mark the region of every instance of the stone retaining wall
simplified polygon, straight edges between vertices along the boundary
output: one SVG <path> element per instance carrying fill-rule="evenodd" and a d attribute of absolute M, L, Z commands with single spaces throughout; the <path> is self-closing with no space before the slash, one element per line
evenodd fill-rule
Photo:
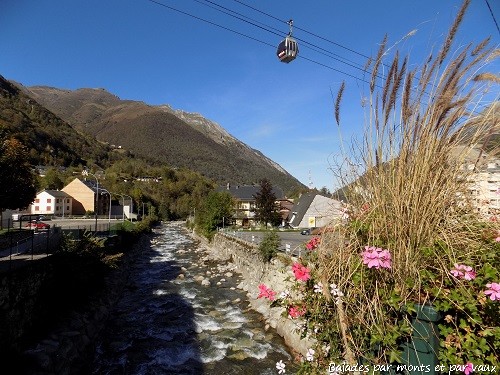
<path fill-rule="evenodd" d="M 270 308 L 270 302 L 266 299 L 257 299 L 259 292 L 258 286 L 263 283 L 278 293 L 291 288 L 294 278 L 291 268 L 292 260 L 283 254 L 283 258 L 275 258 L 269 263 L 263 262 L 258 249 L 256 245 L 240 239 L 217 232 L 211 243 L 199 236 L 195 236 L 207 249 L 211 258 L 233 262 L 237 270 L 242 276 L 243 280 L 237 287 L 246 291 L 252 308 L 262 314 L 268 325 L 276 329 L 277 333 L 282 336 L 289 347 L 305 356 L 308 349 L 313 346 L 313 341 L 301 339 L 298 327 L 300 320 L 293 320 L 282 316 L 285 308 L 279 307 Z"/>

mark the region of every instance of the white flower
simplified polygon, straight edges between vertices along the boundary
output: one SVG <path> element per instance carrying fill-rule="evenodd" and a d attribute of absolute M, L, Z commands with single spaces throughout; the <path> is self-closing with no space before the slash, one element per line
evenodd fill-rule
<path fill-rule="evenodd" d="M 290 297 L 290 292 L 287 290 L 285 290 L 281 292 L 279 296 L 280 299 L 285 299 Z"/>
<path fill-rule="evenodd" d="M 314 287 L 314 292 L 317 293 L 322 293 L 323 289 L 322 285 L 320 284 L 315 284 Z"/>
<path fill-rule="evenodd" d="M 338 304 L 341 300 L 341 296 L 342 298 L 344 295 L 342 291 L 337 287 L 337 285 L 332 283 L 331 285 L 330 283 L 330 291 L 333 297 L 335 297 L 336 304 L 337 302 Z"/>
<path fill-rule="evenodd" d="M 336 284 L 332 283 L 331 285 L 330 283 L 330 289 L 331 287 L 330 291 L 333 297 L 334 296 L 339 296 L 339 294 L 341 294 L 343 295 L 341 291 L 338 288 Z"/>
<path fill-rule="evenodd" d="M 276 363 L 276 369 L 278 370 L 278 374 L 284 374 L 285 372 L 285 367 L 286 367 L 282 360 L 280 360 L 280 361 Z"/>
<path fill-rule="evenodd" d="M 307 352 L 306 357 L 307 361 L 312 362 L 314 359 L 315 350 L 311 348 L 309 348 Z"/>
<path fill-rule="evenodd" d="M 323 352 L 325 356 L 327 356 L 331 348 L 329 344 L 324 344 L 322 350 L 323 348 Z"/>

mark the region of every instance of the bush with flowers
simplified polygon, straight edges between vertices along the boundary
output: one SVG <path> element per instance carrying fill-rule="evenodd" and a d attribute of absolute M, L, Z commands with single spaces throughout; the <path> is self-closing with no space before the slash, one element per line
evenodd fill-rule
<path fill-rule="evenodd" d="M 438 355 L 439 363 L 447 368 L 451 365 L 462 364 L 499 366 L 500 330 L 500 245 L 493 237 L 481 244 L 483 249 L 467 259 L 471 265 L 462 263 L 448 263 L 446 273 L 442 274 L 437 266 L 450 255 L 441 243 L 436 243 L 434 247 L 420 249 L 428 265 L 419 271 L 420 283 L 418 290 L 414 289 L 415 280 L 411 278 L 404 279 L 408 289 L 404 293 L 403 288 L 395 282 L 391 250 L 380 247 L 365 245 L 354 254 L 344 255 L 346 261 L 355 264 L 348 280 L 342 278 L 335 284 L 322 265 L 327 254 L 321 253 L 333 245 L 333 237 L 323 236 L 323 243 L 316 237 L 305 246 L 309 252 L 290 266 L 293 276 L 294 283 L 290 290 L 274 291 L 263 284 L 259 285 L 259 298 L 267 298 L 273 306 L 284 307 L 284 316 L 296 321 L 297 330 L 305 337 L 312 338 L 315 343 L 303 358 L 298 374 L 324 374 L 331 363 L 380 364 L 401 362 L 402 344 L 410 340 L 412 329 L 411 319 L 415 316 L 416 304 L 431 304 L 443 317 L 439 322 L 440 349 Z M 360 224 L 352 220 L 346 227 L 355 228 Z M 279 367 L 284 374 L 286 365 L 282 363 Z"/>
<path fill-rule="evenodd" d="M 277 291 L 272 304 L 283 306 L 288 317 L 295 320 L 303 336 L 313 338 L 316 343 L 304 357 L 300 374 L 325 374 L 330 363 L 356 365 L 401 363 L 403 346 L 412 339 L 413 321 L 419 306 L 432 306 L 443 318 L 438 322 L 440 345 L 437 355 L 439 364 L 445 366 L 462 364 L 467 375 L 478 365 L 500 366 L 500 228 L 497 220 L 483 221 L 470 201 L 469 183 L 483 162 L 490 137 L 498 127 L 498 102 L 493 102 L 479 114 L 470 110 L 488 89 L 499 82 L 498 76 L 484 70 L 500 54 L 485 41 L 475 46 L 469 45 L 450 57 L 451 47 L 470 1 L 465 0 L 440 49 L 418 66 L 409 70 L 409 60 L 395 53 L 384 78 L 383 60 L 393 48 L 382 42 L 377 56 L 368 63 L 372 70 L 365 107 L 367 120 L 362 140 L 356 140 L 339 161 L 338 176 L 346 204 L 338 223 L 313 244 L 307 244 L 308 254 L 292 264 L 295 283 L 291 291 Z M 335 104 L 335 117 L 340 128 L 340 104 L 344 90 L 342 85 Z M 498 157 L 499 150 L 489 145 L 488 157 Z"/>

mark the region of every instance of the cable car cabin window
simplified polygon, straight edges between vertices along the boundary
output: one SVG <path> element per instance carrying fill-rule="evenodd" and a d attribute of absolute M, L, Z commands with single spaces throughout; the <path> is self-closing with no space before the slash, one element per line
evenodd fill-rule
<path fill-rule="evenodd" d="M 277 55 L 280 60 L 286 56 L 286 39 L 279 44 L 277 52 Z"/>
<path fill-rule="evenodd" d="M 280 43 L 278 47 L 277 54 L 278 58 L 283 62 L 288 63 L 295 59 L 298 52 L 298 46 L 295 40 L 289 37 L 288 37 Z"/>

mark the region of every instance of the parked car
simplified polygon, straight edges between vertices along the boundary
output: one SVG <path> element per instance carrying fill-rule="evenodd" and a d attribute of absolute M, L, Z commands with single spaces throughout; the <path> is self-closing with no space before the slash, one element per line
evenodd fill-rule
<path fill-rule="evenodd" d="M 317 228 L 313 227 L 312 228 L 308 228 L 301 231 L 301 235 L 311 235 L 313 231 L 314 230 Z"/>
<path fill-rule="evenodd" d="M 50 225 L 42 222 L 33 220 L 25 225 L 25 228 L 35 230 L 40 230 L 49 229 L 50 227 Z"/>

